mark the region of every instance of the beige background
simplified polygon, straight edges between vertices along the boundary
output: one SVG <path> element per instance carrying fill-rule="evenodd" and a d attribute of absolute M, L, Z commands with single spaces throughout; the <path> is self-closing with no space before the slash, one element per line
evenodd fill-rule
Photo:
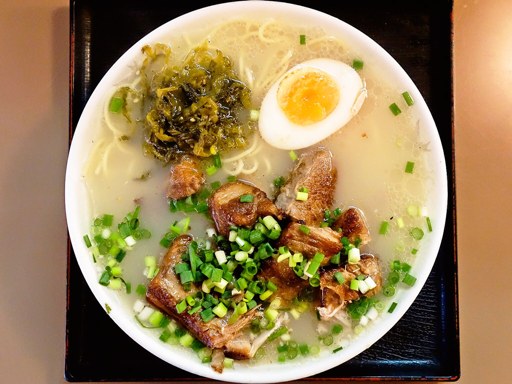
<path fill-rule="evenodd" d="M 68 108 L 68 67 L 69 3 L 63 0 L 0 0 L 0 350 L 0 383 L 63 383 L 65 328 L 66 258 L 66 229 L 63 186 L 67 152 Z M 462 383 L 509 383 L 512 350 L 510 276 L 512 256 L 508 255 L 512 210 L 510 192 L 512 185 L 512 0 L 454 0 L 454 67 L 456 175 L 458 242 Z"/>

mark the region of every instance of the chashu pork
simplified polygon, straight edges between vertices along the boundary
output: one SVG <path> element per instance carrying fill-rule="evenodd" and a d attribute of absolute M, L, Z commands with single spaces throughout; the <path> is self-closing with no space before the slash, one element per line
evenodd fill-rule
<path fill-rule="evenodd" d="M 302 225 L 292 221 L 283 231 L 279 240 L 279 245 L 288 247 L 288 249 L 295 253 L 301 253 L 308 258 L 312 258 L 317 253 L 322 253 L 325 257 L 321 265 L 326 265 L 329 261 L 330 257 L 342 250 L 341 234 L 328 227 L 317 227 L 307 226 L 302 229 Z"/>
<path fill-rule="evenodd" d="M 223 318 L 217 318 L 205 323 L 198 312 L 191 315 L 186 312 L 178 313 L 175 306 L 193 292 L 198 290 L 193 285 L 190 291 L 184 291 L 179 278 L 174 271 L 174 266 L 181 261 L 182 255 L 186 253 L 188 246 L 192 241 L 192 237 L 188 235 L 181 235 L 175 239 L 163 259 L 158 273 L 148 285 L 146 296 L 148 301 L 168 314 L 177 321 L 199 340 L 209 348 L 222 350 L 225 355 L 237 359 L 247 359 L 251 357 L 251 341 L 244 332 L 254 318 L 262 315 L 257 307 L 240 316 L 237 321 L 228 325 L 229 313 Z"/>
<path fill-rule="evenodd" d="M 343 237 L 347 237 L 350 243 L 354 243 L 359 239 L 362 246 L 370 242 L 371 238 L 366 220 L 362 211 L 355 207 L 350 207 L 344 211 L 336 221 L 332 225 L 333 229 L 341 231 Z"/>
<path fill-rule="evenodd" d="M 227 237 L 231 226 L 244 227 L 250 228 L 255 224 L 259 217 L 271 215 L 281 219 L 281 214 L 279 210 L 263 191 L 249 184 L 237 180 L 236 182 L 226 183 L 216 190 L 209 198 L 208 203 L 211 216 L 215 224 L 218 233 Z M 248 202 L 241 202 L 240 198 L 245 195 L 252 195 L 252 201 Z"/>
<path fill-rule="evenodd" d="M 324 215 L 324 211 L 332 206 L 337 176 L 337 171 L 334 165 L 331 152 L 327 148 L 319 147 L 310 150 L 301 154 L 295 167 L 286 182 L 280 189 L 275 201 L 276 206 L 280 209 L 294 221 L 308 225 L 317 226 L 323 221 Z M 308 197 L 305 201 L 297 200 L 297 193 L 302 190 L 307 191 Z"/>
<path fill-rule="evenodd" d="M 198 158 L 190 155 L 183 155 L 177 162 L 172 164 L 170 168 L 167 188 L 166 193 L 167 198 L 176 200 L 188 197 L 198 192 L 204 184 L 206 179 L 202 170 L 200 162 Z"/>
<path fill-rule="evenodd" d="M 380 292 L 382 285 L 382 278 L 379 260 L 376 256 L 365 253 L 357 264 L 347 264 L 343 267 L 334 268 L 321 271 L 320 276 L 321 302 L 321 307 L 317 308 L 319 314 L 322 319 L 327 319 L 335 316 L 338 311 L 345 308 L 347 304 L 364 296 L 370 297 Z M 350 282 L 361 274 L 367 277 L 370 276 L 377 285 L 363 294 L 358 290 L 354 290 L 350 288 Z M 343 275 L 344 281 L 341 285 L 335 277 L 335 272 L 339 272 Z"/>

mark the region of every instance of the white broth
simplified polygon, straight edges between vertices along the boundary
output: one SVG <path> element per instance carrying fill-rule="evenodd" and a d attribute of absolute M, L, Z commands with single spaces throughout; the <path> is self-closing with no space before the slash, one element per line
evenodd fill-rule
<path fill-rule="evenodd" d="M 252 90 L 253 103 L 257 107 L 271 84 L 285 71 L 294 65 L 308 59 L 323 57 L 335 59 L 351 64 L 354 59 L 364 60 L 364 68 L 359 72 L 366 84 L 368 96 L 357 116 L 339 131 L 319 144 L 328 148 L 332 153 L 338 173 L 334 208 L 358 207 L 363 211 L 367 220 L 372 240 L 363 250 L 381 258 L 384 278 L 392 260 L 398 259 L 414 266 L 415 258 L 421 257 L 421 240 L 415 240 L 410 234 L 411 228 L 420 227 L 427 233 L 426 218 L 431 210 L 428 197 L 435 187 L 427 144 L 422 136 L 422 122 L 416 114 L 414 106 L 407 106 L 401 94 L 407 89 L 399 89 L 388 81 L 383 73 L 359 56 L 356 47 L 348 47 L 341 41 L 328 36 L 319 28 L 300 27 L 270 19 L 262 23 L 239 20 L 206 28 L 202 31 L 169 41 L 177 65 L 190 50 L 205 40 L 231 58 L 240 77 Z M 185 218 L 185 213 L 170 213 L 165 193 L 168 171 L 168 167 L 143 152 L 143 125 L 136 122 L 128 123 L 122 115 L 111 113 L 106 109 L 96 117 L 96 123 L 101 125 L 101 136 L 94 138 L 95 146 L 83 172 L 89 193 L 91 219 L 106 213 L 113 214 L 117 223 L 138 203 L 141 207 L 140 217 L 141 225 L 151 231 L 152 239 L 139 241 L 122 261 L 124 279 L 134 287 L 149 282 L 143 274 L 145 256 L 152 255 L 160 259 L 167 250 L 158 244 L 172 222 Z M 257 131 L 252 139 L 259 149 L 256 154 L 243 158 L 249 166 L 257 161 L 258 169 L 254 174 L 238 175 L 239 179 L 250 181 L 271 196 L 273 192 L 272 182 L 277 177 L 287 175 L 294 165 L 288 152 L 274 148 L 259 138 Z M 311 342 L 316 339 L 318 322 L 311 316 L 302 316 L 299 321 L 291 321 L 292 338 L 300 342 Z M 212 223 L 201 214 L 191 214 L 191 233 L 198 237 L 204 237 L 206 228 L 212 227 Z M 120 291 L 119 298 L 129 309 L 139 297 L 133 293 L 128 295 Z M 348 342 L 354 335 L 354 330 L 346 326 L 336 345 Z M 206 182 L 225 181 L 228 174 L 221 169 Z M 396 116 L 388 109 L 395 102 L 403 112 Z M 138 88 L 136 70 L 126 83 Z M 407 162 L 415 163 L 413 173 L 404 172 Z M 389 224 L 386 234 L 378 234 L 383 221 Z M 300 34 L 308 39 L 304 45 L 298 44 Z M 237 152 L 220 154 L 225 159 L 235 156 Z M 99 274 L 104 267 L 99 261 L 98 268 Z M 132 100 L 135 115 L 137 101 Z M 436 217 L 431 217 L 432 222 L 435 227 Z"/>

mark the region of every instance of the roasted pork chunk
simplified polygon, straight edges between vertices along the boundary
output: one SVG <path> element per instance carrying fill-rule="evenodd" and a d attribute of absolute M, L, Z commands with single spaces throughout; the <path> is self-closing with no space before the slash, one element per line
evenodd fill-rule
<path fill-rule="evenodd" d="M 362 212 L 359 208 L 351 207 L 346 209 L 334 223 L 332 227 L 336 230 L 341 230 L 342 236 L 347 237 L 351 243 L 355 243 L 359 238 L 361 246 L 369 243 L 370 239 L 370 235 L 368 227 L 366 221 Z"/>
<path fill-rule="evenodd" d="M 309 286 L 308 280 L 300 279 L 289 265 L 288 260 L 279 263 L 275 258 L 268 258 L 262 263 L 260 275 L 258 275 L 268 281 L 272 281 L 277 286 L 277 290 L 274 296 L 280 298 L 284 306 L 290 304 L 293 300 L 299 296 L 303 289 Z"/>
<path fill-rule="evenodd" d="M 205 177 L 202 171 L 199 159 L 193 156 L 184 155 L 177 162 L 172 164 L 170 169 L 166 194 L 167 198 L 176 200 L 188 197 L 199 191 L 205 182 Z"/>
<path fill-rule="evenodd" d="M 341 238 L 341 234 L 328 227 L 320 227 L 304 226 L 295 222 L 291 222 L 283 231 L 279 240 L 279 245 L 287 247 L 295 253 L 302 253 L 306 258 L 311 258 L 317 253 L 322 253 L 325 257 L 322 265 L 327 264 L 331 256 L 341 251 L 342 247 Z"/>
<path fill-rule="evenodd" d="M 363 296 L 370 297 L 378 293 L 382 287 L 382 277 L 378 258 L 369 254 L 365 254 L 357 264 L 347 264 L 343 267 L 329 269 L 321 271 L 320 276 L 321 302 L 321 306 L 318 311 L 322 319 L 327 319 L 335 315 L 340 309 L 344 309 L 348 303 L 359 299 Z M 350 288 L 350 282 L 360 275 L 364 275 L 365 278 L 371 277 L 376 286 L 374 287 L 364 292 L 364 293 L 359 290 L 354 290 Z M 344 281 L 341 284 L 335 277 L 336 272 L 341 272 Z"/>
<path fill-rule="evenodd" d="M 209 348 L 222 350 L 228 356 L 238 359 L 247 359 L 251 357 L 251 344 L 249 339 L 243 335 L 251 320 L 261 315 L 257 307 L 240 316 L 235 323 L 228 324 L 229 314 L 222 318 L 217 318 L 205 323 L 198 312 L 190 315 L 186 312 L 177 313 L 176 305 L 197 289 L 193 285 L 190 291 L 184 291 L 179 278 L 174 271 L 175 265 L 180 262 L 189 245 L 192 241 L 192 236 L 182 235 L 175 239 L 162 261 L 158 274 L 148 285 L 146 297 L 148 301 L 168 314 L 177 321 L 199 340 Z"/>
<path fill-rule="evenodd" d="M 225 235 L 229 235 L 230 226 L 245 227 L 252 227 L 256 222 L 259 217 L 270 215 L 281 218 L 280 212 L 263 191 L 249 184 L 238 181 L 225 184 L 216 190 L 210 197 L 208 202 L 210 213 L 219 234 Z"/>
<path fill-rule="evenodd" d="M 335 186 L 337 178 L 337 171 L 334 165 L 331 152 L 325 148 L 320 147 L 307 151 L 300 156 L 295 167 L 291 173 L 286 183 L 281 188 L 275 202 L 278 208 L 280 209 L 294 221 L 309 225 L 319 225 L 322 221 L 324 217 L 324 211 L 332 206 L 333 201 Z M 306 200 L 297 200 L 297 192 L 305 191 L 308 195 Z"/>

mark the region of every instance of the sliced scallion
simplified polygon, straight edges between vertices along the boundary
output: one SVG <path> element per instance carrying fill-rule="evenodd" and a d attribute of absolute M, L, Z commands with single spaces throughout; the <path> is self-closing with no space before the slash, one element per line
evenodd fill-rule
<path fill-rule="evenodd" d="M 424 235 L 424 231 L 421 228 L 415 227 L 411 229 L 410 234 L 415 240 L 420 240 L 422 239 Z"/>
<path fill-rule="evenodd" d="M 406 91 L 402 93 L 402 95 L 407 105 L 410 106 L 414 105 L 414 101 L 412 97 L 409 93 L 410 92 Z"/>
<path fill-rule="evenodd" d="M 364 62 L 360 59 L 354 59 L 352 63 L 352 67 L 357 71 L 362 70 L 364 66 Z"/>
<path fill-rule="evenodd" d="M 405 173 L 407 173 L 412 174 L 414 170 L 415 163 L 411 161 L 407 161 L 405 168 Z"/>
<path fill-rule="evenodd" d="M 400 114 L 401 112 L 401 110 L 396 103 L 391 103 L 393 104 L 389 105 L 389 108 L 393 114 L 394 115 L 396 116 Z"/>
<path fill-rule="evenodd" d="M 386 234 L 388 230 L 389 224 L 387 221 L 382 221 L 380 226 L 379 229 L 379 234 L 384 235 Z"/>

